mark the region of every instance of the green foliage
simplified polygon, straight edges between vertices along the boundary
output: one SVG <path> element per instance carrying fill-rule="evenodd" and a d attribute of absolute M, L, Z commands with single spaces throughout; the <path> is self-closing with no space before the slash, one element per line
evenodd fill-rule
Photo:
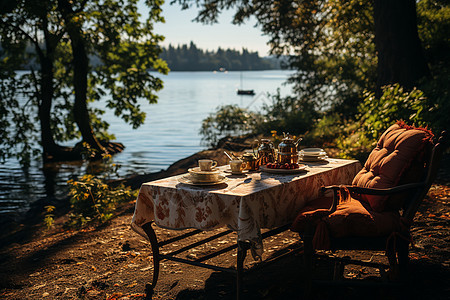
<path fill-rule="evenodd" d="M 436 133 L 450 128 L 450 118 L 447 117 L 450 110 L 450 91 L 448 87 L 450 80 L 450 40 L 449 36 L 450 28 L 450 6 L 448 1 L 436 0 L 423 0 L 418 2 L 417 6 L 418 24 L 419 35 L 423 43 L 426 57 L 432 72 L 432 77 L 424 80 L 418 87 L 423 91 L 427 98 L 428 106 L 433 109 L 423 111 L 424 117 Z"/>
<path fill-rule="evenodd" d="M 304 136 L 302 143 L 306 145 L 310 145 L 312 146 L 317 145 L 321 145 L 327 147 L 336 138 L 341 135 L 346 127 L 346 123 L 342 121 L 342 116 L 337 113 L 327 114 L 323 113 L 316 121 L 312 126 L 311 130 Z"/>
<path fill-rule="evenodd" d="M 54 223 L 54 216 L 53 211 L 55 210 L 55 206 L 47 205 L 49 206 L 45 206 L 44 224 L 48 230 L 49 229 L 52 228 Z"/>
<path fill-rule="evenodd" d="M 376 98 L 374 92 L 366 92 L 364 100 L 359 110 L 362 114 L 360 119 L 363 123 L 364 129 L 369 138 L 378 139 L 381 134 L 390 126 L 398 120 L 404 120 L 411 124 L 418 126 L 426 126 L 427 122 L 423 117 L 424 110 L 433 110 L 433 106 L 429 109 L 425 98 L 423 92 L 414 88 L 412 91 L 406 91 L 397 84 L 384 87 L 382 97 Z"/>
<path fill-rule="evenodd" d="M 115 188 L 110 186 L 102 179 L 90 174 L 86 174 L 78 180 L 69 180 L 68 183 L 70 187 L 71 205 L 72 211 L 70 217 L 69 226 L 78 227 L 84 227 L 88 222 L 97 221 L 102 223 L 111 219 L 114 215 L 115 210 L 119 204 L 129 202 L 135 200 L 137 196 L 137 191 L 133 191 L 121 185 Z"/>
<path fill-rule="evenodd" d="M 251 113 L 246 110 L 236 105 L 226 105 L 224 106 L 218 107 L 216 113 L 210 114 L 207 118 L 203 120 L 200 133 L 203 137 L 202 140 L 211 146 L 215 146 L 220 138 L 231 135 L 241 135 L 252 131 L 257 114 Z"/>
<path fill-rule="evenodd" d="M 305 101 L 305 99 L 292 96 L 281 97 L 279 90 L 278 89 L 277 94 L 271 96 L 271 104 L 263 106 L 261 121 L 255 124 L 255 129 L 256 133 L 266 133 L 274 130 L 280 132 L 288 132 L 294 134 L 305 133 L 308 129 L 309 131 L 318 115 L 315 111 L 314 107 L 314 103 Z"/>
<path fill-rule="evenodd" d="M 208 144 L 212 146 L 216 145 L 219 139 L 228 135 L 239 135 L 249 133 L 266 135 L 270 132 L 283 132 L 290 133 L 294 135 L 302 134 L 311 129 L 318 114 L 315 112 L 313 103 L 306 102 L 295 97 L 288 96 L 283 98 L 278 90 L 276 95 L 269 95 L 272 102 L 268 105 L 264 105 L 261 113 L 250 112 L 236 105 L 228 105 L 219 107 L 216 113 L 211 114 L 203 121 L 200 133 Z"/>
<path fill-rule="evenodd" d="M 357 158 L 363 160 L 374 147 L 381 134 L 389 127 L 399 120 L 403 120 L 407 123 L 425 127 L 433 121 L 426 119 L 426 113 L 434 111 L 434 107 L 430 107 L 422 91 L 415 89 L 410 91 L 406 91 L 397 84 L 384 87 L 382 96 L 378 99 L 373 92 L 366 92 L 364 100 L 359 107 L 360 116 L 358 118 L 359 121 L 347 124 L 344 134 L 336 139 L 336 144 L 342 151 L 342 156 Z"/>
<path fill-rule="evenodd" d="M 353 122 L 355 123 L 350 123 L 341 131 L 341 135 L 335 139 L 335 144 L 337 148 L 341 150 L 338 156 L 342 158 L 351 159 L 356 159 L 362 162 L 366 160 L 370 152 L 372 151 L 376 144 L 377 140 L 367 135 L 365 131 L 360 128 L 361 124 L 357 122 Z"/>
<path fill-rule="evenodd" d="M 31 101 L 23 101 L 20 96 L 31 92 L 30 85 L 30 79 L 29 74 L 17 75 L 22 80 L 14 80 L 10 78 L 11 74 L 4 77 L 0 81 L 0 162 L 12 157 L 16 157 L 24 168 L 29 167 L 33 156 L 37 155 L 39 151 L 38 145 L 35 141 L 39 139 L 38 130 L 36 123 L 36 119 L 31 117 L 36 115 L 36 108 Z M 2 76 L 6 74 L 0 72 Z"/>
<path fill-rule="evenodd" d="M 158 45 L 164 38 L 153 31 L 153 23 L 165 21 L 160 14 L 163 1 L 156 0 L 150 1 L 145 1 L 150 10 L 145 21 L 141 23 L 136 2 L 131 0 L 125 5 L 119 1 L 111 1 L 107 3 L 95 2 L 95 6 L 89 11 L 86 21 L 92 22 L 93 26 L 89 27 L 89 36 L 93 51 L 101 62 L 92 69 L 96 72 L 90 73 L 91 88 L 89 98 L 96 100 L 106 94 L 110 95 L 107 102 L 107 108 L 112 109 L 116 116 L 121 116 L 124 121 L 136 128 L 143 124 L 145 117 L 145 112 L 141 111 L 138 100 L 145 99 L 150 103 L 156 103 L 157 97 L 154 92 L 163 88 L 162 80 L 148 70 L 153 70 L 163 74 L 168 74 L 167 64 L 159 56 L 162 50 Z"/>

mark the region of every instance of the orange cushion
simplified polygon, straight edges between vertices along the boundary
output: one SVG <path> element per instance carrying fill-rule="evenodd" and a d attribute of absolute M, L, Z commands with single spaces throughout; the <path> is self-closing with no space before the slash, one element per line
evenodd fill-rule
<path fill-rule="evenodd" d="M 299 212 L 296 218 L 292 224 L 290 229 L 295 232 L 301 232 L 305 231 L 306 223 L 319 219 L 327 214 L 327 212 L 330 207 L 332 203 L 333 197 L 322 197 L 310 202 Z"/>
<path fill-rule="evenodd" d="M 326 222 L 329 233 L 332 237 L 367 236 L 381 236 L 390 234 L 392 232 L 400 229 L 399 213 L 395 211 L 377 212 L 371 211 L 370 207 L 367 203 L 363 203 L 351 197 L 346 200 L 339 203 L 335 212 L 325 217 L 325 212 L 331 205 L 332 201 L 332 197 L 323 197 L 313 201 L 301 210 L 291 226 L 291 230 L 297 232 L 303 232 L 307 223 L 313 220 Z"/>
<path fill-rule="evenodd" d="M 408 169 L 414 164 L 415 169 L 419 166 L 423 171 L 424 163 L 424 151 L 430 145 L 433 134 L 427 129 L 411 127 L 402 122 L 398 122 L 386 130 L 379 140 L 376 147 L 370 154 L 363 168 L 355 177 L 352 184 L 359 187 L 372 188 L 390 188 L 398 185 L 404 175 L 408 173 Z M 388 209 L 400 210 L 402 200 L 397 197 L 392 199 L 392 203 L 388 203 L 390 199 L 386 196 L 368 195 L 360 195 L 355 197 L 370 204 L 371 209 L 378 212 Z M 408 176 L 410 182 L 421 180 L 413 176 Z M 422 175 L 416 171 L 413 175 Z"/>
<path fill-rule="evenodd" d="M 399 213 L 395 211 L 378 212 L 372 211 L 367 203 L 363 203 L 355 199 L 350 197 L 347 201 L 339 204 L 336 211 L 325 218 L 323 220 L 328 226 L 331 236 L 336 237 L 361 236 L 384 236 L 400 229 Z"/>

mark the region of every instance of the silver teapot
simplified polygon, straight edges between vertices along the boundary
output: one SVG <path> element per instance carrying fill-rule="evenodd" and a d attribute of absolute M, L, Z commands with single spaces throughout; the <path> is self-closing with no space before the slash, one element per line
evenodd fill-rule
<path fill-rule="evenodd" d="M 267 139 L 261 139 L 260 141 L 256 140 L 257 145 L 257 149 L 256 152 L 254 147 L 254 151 L 255 155 L 256 156 L 258 161 L 258 165 L 264 165 L 270 162 L 275 162 L 276 158 L 275 148 L 271 140 Z"/>

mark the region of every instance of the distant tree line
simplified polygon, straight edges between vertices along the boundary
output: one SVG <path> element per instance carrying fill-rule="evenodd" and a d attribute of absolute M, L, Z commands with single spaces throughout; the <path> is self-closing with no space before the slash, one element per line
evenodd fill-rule
<path fill-rule="evenodd" d="M 200 49 L 191 41 L 190 45 L 179 45 L 175 47 L 169 44 L 168 48 L 163 48 L 160 58 L 166 61 L 169 67 L 173 71 L 209 71 L 218 70 L 222 68 L 230 71 L 253 70 L 259 70 L 280 69 L 280 60 L 276 58 L 265 57 L 265 58 L 260 57 L 257 52 L 250 52 L 244 48 L 240 51 L 229 49 L 225 50 L 219 47 L 216 51 L 207 51 Z"/>

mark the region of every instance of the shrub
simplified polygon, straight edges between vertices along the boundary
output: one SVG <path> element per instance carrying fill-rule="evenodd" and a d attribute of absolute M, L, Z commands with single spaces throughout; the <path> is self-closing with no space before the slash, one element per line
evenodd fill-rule
<path fill-rule="evenodd" d="M 364 99 L 359 108 L 361 115 L 361 119 L 363 123 L 363 128 L 367 135 L 373 139 L 378 139 L 381 134 L 390 126 L 398 120 L 404 120 L 409 123 L 413 123 L 418 126 L 427 126 L 423 113 L 428 109 L 428 104 L 423 92 L 415 88 L 410 91 L 405 91 L 399 84 L 384 86 L 382 96 L 376 99 L 374 92 L 366 92 Z"/>
<path fill-rule="evenodd" d="M 271 104 L 262 106 L 262 113 L 251 112 L 236 105 L 227 105 L 219 107 L 215 113 L 209 115 L 202 123 L 202 127 L 200 133 L 207 144 L 214 147 L 220 139 L 226 136 L 239 135 L 251 133 L 256 135 L 260 134 L 265 135 L 272 131 L 283 132 L 294 134 L 299 134 L 304 133 L 312 127 L 318 115 L 314 109 L 314 104 L 302 100 L 302 99 L 290 96 L 282 97 L 278 89 L 277 94 L 270 96 L 272 100 Z"/>
<path fill-rule="evenodd" d="M 264 134 L 273 130 L 280 132 L 288 132 L 294 134 L 301 134 L 311 129 L 318 115 L 314 108 L 314 104 L 293 96 L 281 97 L 278 89 L 277 94 L 271 96 L 272 104 L 263 106 L 263 110 L 262 114 L 263 116 L 258 123 L 255 123 L 256 127 L 255 129 L 256 133 L 260 133 Z"/>
<path fill-rule="evenodd" d="M 106 222 L 114 216 L 114 212 L 119 204 L 129 202 L 135 200 L 137 196 L 137 190 L 134 191 L 129 188 L 122 185 L 115 187 L 108 185 L 107 182 L 111 174 L 117 174 L 118 166 L 112 163 L 110 155 L 104 155 L 103 160 L 102 169 L 99 175 L 85 174 L 78 180 L 68 180 L 69 192 L 72 212 L 71 210 L 70 218 L 68 225 L 72 227 L 83 227 L 88 223 L 95 220 L 101 223 Z"/>
<path fill-rule="evenodd" d="M 224 106 L 218 107 L 216 113 L 210 114 L 207 118 L 203 120 L 200 134 L 203 136 L 202 140 L 210 146 L 214 147 L 220 139 L 226 136 L 239 135 L 251 132 L 254 127 L 255 119 L 257 118 L 257 114 L 248 111 L 236 105 L 226 105 Z"/>
<path fill-rule="evenodd" d="M 89 222 L 96 220 L 102 223 L 107 221 L 113 217 L 113 212 L 119 204 L 129 202 L 136 199 L 137 195 L 137 191 L 133 191 L 129 188 L 126 188 L 122 185 L 115 188 L 112 188 L 101 179 L 89 174 L 85 174 L 80 180 L 69 180 L 68 183 L 70 186 L 70 199 L 72 212 L 70 216 L 69 226 L 82 227 Z"/>
<path fill-rule="evenodd" d="M 360 114 L 358 118 L 360 120 L 347 125 L 342 135 L 335 140 L 337 147 L 342 151 L 341 156 L 345 158 L 357 158 L 364 161 L 368 154 L 375 146 L 378 139 L 384 131 L 398 120 L 403 120 L 408 123 L 418 126 L 426 126 L 429 120 L 426 119 L 426 113 L 433 109 L 429 107 L 423 92 L 415 88 L 410 91 L 406 91 L 397 84 L 383 87 L 383 92 L 381 98 L 376 98 L 374 92 L 365 92 L 363 101 L 358 108 Z"/>

